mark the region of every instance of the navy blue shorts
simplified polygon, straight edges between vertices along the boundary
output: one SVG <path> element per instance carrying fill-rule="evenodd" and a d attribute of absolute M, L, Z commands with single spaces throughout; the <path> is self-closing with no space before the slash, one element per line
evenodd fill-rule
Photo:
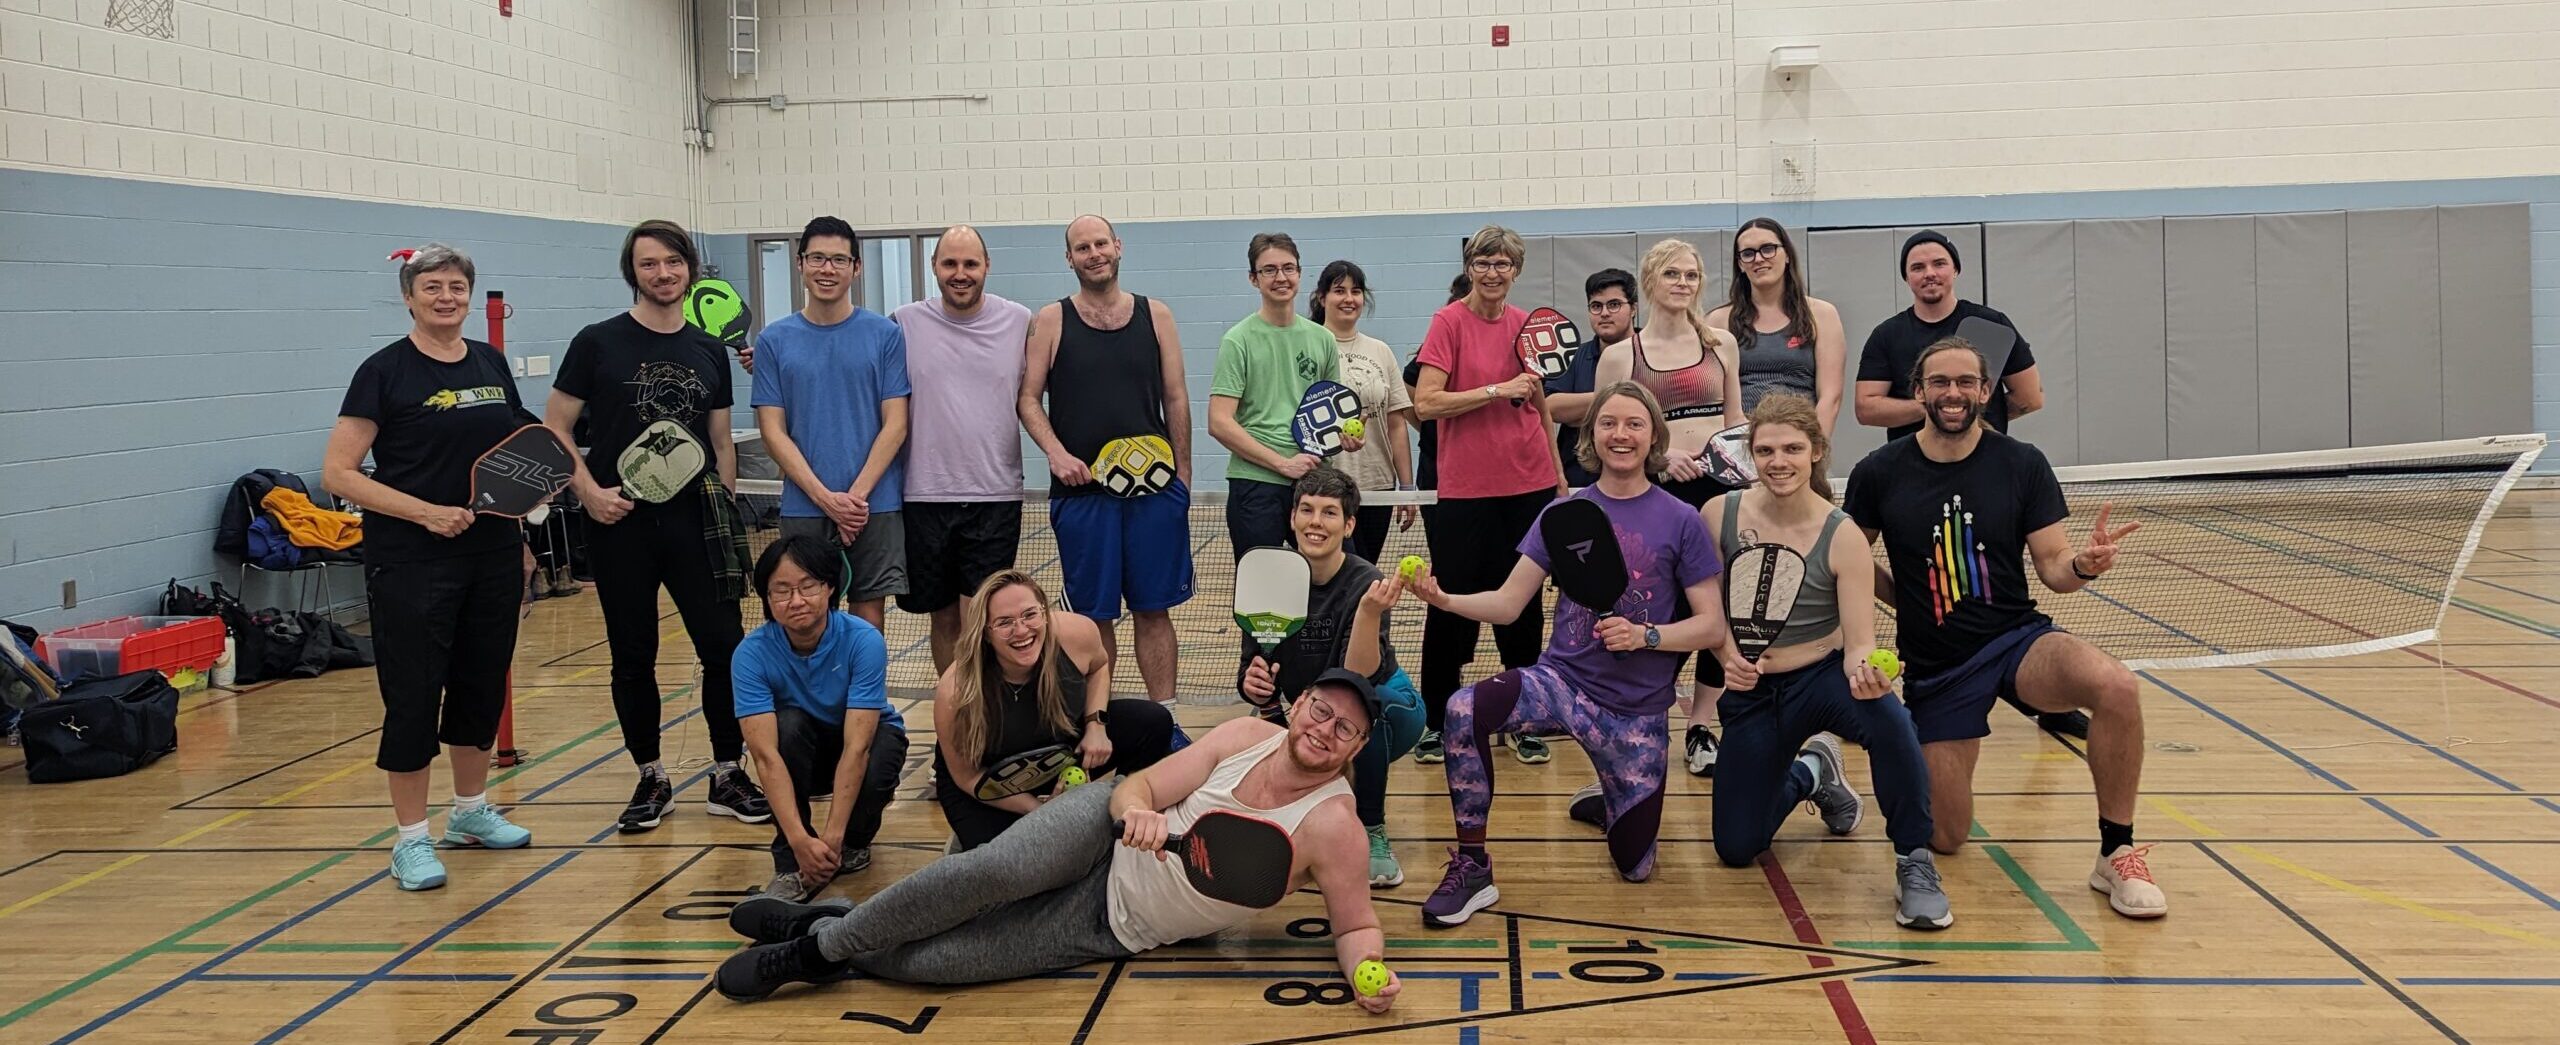
<path fill-rule="evenodd" d="M 1192 547 L 1188 523 L 1190 495 L 1186 485 L 1177 482 L 1164 491 L 1131 499 L 1101 493 L 1052 499 L 1050 506 L 1052 527 L 1058 546 L 1068 608 L 1102 623 L 1118 619 L 1123 605 L 1135 612 L 1167 611 L 1187 601 L 1193 593 Z"/>
<path fill-rule="evenodd" d="M 2044 619 L 2020 625 L 1992 640 L 1961 665 L 1930 678 L 1909 680 L 1903 696 L 1922 744 L 1940 741 L 1976 739 L 1989 735 L 1989 710 L 2002 697 L 2016 697 L 2015 679 L 2018 668 L 2038 637 L 2063 630 Z"/>

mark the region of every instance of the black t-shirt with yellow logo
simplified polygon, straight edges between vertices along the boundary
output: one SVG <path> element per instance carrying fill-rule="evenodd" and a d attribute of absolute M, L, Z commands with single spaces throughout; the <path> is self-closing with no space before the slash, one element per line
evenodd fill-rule
<path fill-rule="evenodd" d="M 375 480 L 433 505 L 468 506 L 472 467 L 479 457 L 522 426 L 538 421 L 523 409 L 518 389 L 501 354 L 487 343 L 466 340 L 466 356 L 453 364 L 432 359 L 405 336 L 371 356 L 355 372 L 339 414 L 374 422 L 379 428 L 371 449 Z M 522 543 L 518 521 L 485 515 L 459 537 L 441 538 L 413 522 L 376 511 L 365 515 L 363 553 L 370 563 L 414 561 L 494 550 Z"/>

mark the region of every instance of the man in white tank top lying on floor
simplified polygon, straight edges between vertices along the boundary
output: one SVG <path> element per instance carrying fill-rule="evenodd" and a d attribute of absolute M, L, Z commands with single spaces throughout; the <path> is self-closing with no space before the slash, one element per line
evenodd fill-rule
<path fill-rule="evenodd" d="M 733 1001 L 757 1000 L 792 982 L 823 984 L 856 974 L 908 983 L 965 984 L 1020 978 L 1135 954 L 1239 926 L 1257 911 L 1202 896 L 1162 845 L 1213 809 L 1244 813 L 1275 822 L 1292 837 L 1291 887 L 1314 883 L 1322 892 L 1342 974 L 1350 981 L 1361 962 L 1382 958 L 1383 938 L 1367 886 L 1369 851 L 1344 772 L 1364 744 L 1381 702 L 1366 678 L 1337 668 L 1320 676 L 1291 707 L 1286 728 L 1249 716 L 1228 720 L 1202 739 L 1109 789 L 1087 785 L 1066 790 L 983 847 L 941 858 L 856 906 L 799 904 L 761 895 L 736 906 L 730 926 L 759 944 L 725 960 L 715 982 Z M 1375 996 L 1355 999 L 1373 1014 L 1387 1011 L 1401 986 L 1392 978 Z M 1126 822 L 1120 838 L 1111 833 L 1114 820 Z"/>

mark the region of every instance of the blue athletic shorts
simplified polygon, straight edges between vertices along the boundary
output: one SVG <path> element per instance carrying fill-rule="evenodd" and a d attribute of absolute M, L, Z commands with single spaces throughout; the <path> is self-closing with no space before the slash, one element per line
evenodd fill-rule
<path fill-rule="evenodd" d="M 1993 639 L 1961 665 L 1933 677 L 1909 679 L 1904 695 L 1920 742 L 1976 739 L 1989 735 L 1988 717 L 1991 707 L 2002 697 L 2015 697 L 2015 677 L 2019 666 L 2038 637 L 2062 630 L 2046 619 L 2023 624 Z"/>
<path fill-rule="evenodd" d="M 1190 494 L 1179 481 L 1163 492 L 1135 498 L 1096 494 L 1053 499 L 1050 503 L 1051 523 L 1058 545 L 1069 609 L 1098 621 L 1117 620 L 1124 602 L 1132 612 L 1166 611 L 1188 600 L 1195 590 L 1188 519 Z"/>

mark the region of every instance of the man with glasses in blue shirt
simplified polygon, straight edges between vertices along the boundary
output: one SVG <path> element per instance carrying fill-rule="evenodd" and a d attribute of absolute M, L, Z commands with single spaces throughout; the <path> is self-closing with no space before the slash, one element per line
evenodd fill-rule
<path fill-rule="evenodd" d="M 1556 423 L 1556 442 L 1567 481 L 1576 488 L 1591 485 L 1598 477 L 1580 466 L 1575 450 L 1596 386 L 1596 373 L 1602 346 L 1626 339 L 1635 328 L 1637 294 L 1635 277 L 1622 268 L 1608 268 L 1593 273 L 1585 280 L 1589 321 L 1581 349 L 1572 356 L 1565 374 L 1545 381 L 1549 414 Z"/>

